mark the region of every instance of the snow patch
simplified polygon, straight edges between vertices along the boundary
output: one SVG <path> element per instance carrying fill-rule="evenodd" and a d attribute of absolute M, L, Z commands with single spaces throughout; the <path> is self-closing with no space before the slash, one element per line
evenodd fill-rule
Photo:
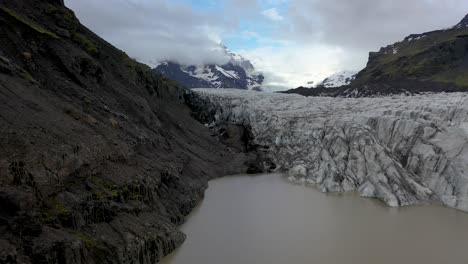
<path fill-rule="evenodd" d="M 355 79 L 357 72 L 353 71 L 341 71 L 343 72 L 338 72 L 328 77 L 317 86 L 322 86 L 328 88 L 338 87 L 349 84 Z"/>
<path fill-rule="evenodd" d="M 215 69 L 225 76 L 229 78 L 239 79 L 239 75 L 234 71 L 228 70 L 226 70 L 217 65 L 216 64 Z"/>

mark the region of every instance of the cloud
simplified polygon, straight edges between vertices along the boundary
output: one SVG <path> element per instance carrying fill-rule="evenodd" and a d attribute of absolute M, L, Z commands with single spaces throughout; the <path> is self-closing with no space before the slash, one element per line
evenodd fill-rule
<path fill-rule="evenodd" d="M 443 28 L 457 23 L 468 11 L 468 1 L 464 0 L 391 0 L 335 0 L 331 1 L 315 0 L 292 0 L 288 8 L 287 16 L 290 20 L 289 37 L 300 41 L 310 41 L 343 47 L 350 50 L 361 52 L 375 51 L 382 47 L 393 43 L 412 33 L 420 33 Z"/>
<path fill-rule="evenodd" d="M 195 11 L 191 6 L 175 1 L 161 0 L 66 0 L 66 5 L 75 11 L 81 22 L 105 39 L 144 63 L 153 64 L 160 61 L 168 59 L 187 64 L 218 63 L 225 63 L 227 59 L 223 51 L 219 49 L 218 43 L 222 40 L 223 33 L 232 27 L 228 22 L 224 22 L 223 16 L 213 13 L 204 13 Z"/>
<path fill-rule="evenodd" d="M 337 71 L 362 69 L 366 64 L 369 51 L 375 51 L 382 47 L 400 40 L 412 33 L 419 33 L 448 27 L 457 23 L 468 11 L 468 1 L 464 0 L 275 0 L 138 0 L 65 0 L 66 4 L 75 11 L 79 19 L 87 26 L 105 39 L 144 63 L 154 64 L 158 61 L 169 59 L 185 64 L 221 63 L 228 62 L 225 54 L 219 47 L 219 42 L 225 42 L 234 52 L 238 51 L 248 59 L 252 60 L 259 71 L 264 71 L 268 84 L 275 87 L 292 87 L 306 84 L 310 81 L 318 81 Z"/>
<path fill-rule="evenodd" d="M 255 67 L 263 72 L 266 78 L 265 84 L 275 90 L 283 90 L 304 85 L 311 81 L 315 82 L 340 70 L 342 64 L 343 50 L 319 44 L 298 44 L 291 42 L 285 42 L 280 46 L 265 46 L 255 49 L 238 51 L 240 54 L 252 60 Z"/>
<path fill-rule="evenodd" d="M 332 73 L 344 70 L 360 70 L 366 66 L 369 51 L 375 51 L 382 47 L 401 40 L 408 35 L 414 33 L 420 33 L 445 28 L 456 24 L 468 13 L 468 1 L 464 0 L 391 0 L 332 0 L 328 1 L 320 0 L 290 0 L 287 4 L 287 8 L 283 15 L 283 23 L 279 24 L 276 32 L 270 38 L 278 42 L 286 40 L 295 45 L 288 45 L 266 49 L 258 49 L 244 53 L 257 61 L 257 67 L 271 77 L 266 79 L 278 84 L 282 82 L 283 86 L 293 86 L 306 85 L 308 81 L 319 82 Z M 259 56 L 264 56 L 264 61 L 259 60 Z"/>
<path fill-rule="evenodd" d="M 262 13 L 262 15 L 271 20 L 276 21 L 281 21 L 285 19 L 281 16 L 276 8 L 269 8 L 271 9 L 264 10 Z"/>
<path fill-rule="evenodd" d="M 251 10 L 256 10 L 260 5 L 258 1 L 259 0 L 232 0 L 228 1 L 226 6 L 229 8 L 231 8 L 238 9 L 242 11 Z"/>

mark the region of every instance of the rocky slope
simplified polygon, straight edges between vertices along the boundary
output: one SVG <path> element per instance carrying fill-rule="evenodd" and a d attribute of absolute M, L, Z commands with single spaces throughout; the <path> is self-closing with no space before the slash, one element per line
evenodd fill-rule
<path fill-rule="evenodd" d="M 392 206 L 403 206 L 425 201 L 439 202 L 446 206 L 468 211 L 468 94 L 460 93 L 413 96 L 399 96 L 380 98 L 332 98 L 304 97 L 297 95 L 271 94 L 199 89 L 192 101 L 204 109 L 206 118 L 211 120 L 213 126 L 229 124 L 241 124 L 251 129 L 251 141 L 267 151 L 267 154 L 279 170 L 288 171 L 290 179 L 318 186 L 324 192 L 340 192 L 356 190 L 363 196 L 377 198 Z"/>
<path fill-rule="evenodd" d="M 177 228 L 184 218 L 201 199 L 208 180 L 214 177 L 247 171 L 248 156 L 221 145 L 208 129 L 192 118 L 184 98 L 190 93 L 173 82 L 153 72 L 150 68 L 135 61 L 82 26 L 71 11 L 66 8 L 61 0 L 0 0 L 0 119 L 0 263 L 154 263 L 183 242 L 185 237 Z"/>
<path fill-rule="evenodd" d="M 229 61 L 222 65 L 211 64 L 207 65 L 183 65 L 173 62 L 168 61 L 160 64 L 154 70 L 178 82 L 182 85 L 189 88 L 230 88 L 254 90 L 260 90 L 265 77 L 261 74 L 256 72 L 254 67 L 251 62 L 236 54 L 231 52 L 225 47 L 223 45 L 224 52 Z"/>
<path fill-rule="evenodd" d="M 367 67 L 357 74 L 356 78 L 349 86 L 328 90 L 307 90 L 302 87 L 288 92 L 293 93 L 298 93 L 309 96 L 342 96 L 346 97 L 377 96 L 392 94 L 430 92 L 455 92 L 468 90 L 468 78 L 466 73 L 468 69 L 468 15 L 456 25 L 450 28 L 419 34 L 410 35 L 403 40 L 382 48 L 377 52 L 370 52 Z"/>

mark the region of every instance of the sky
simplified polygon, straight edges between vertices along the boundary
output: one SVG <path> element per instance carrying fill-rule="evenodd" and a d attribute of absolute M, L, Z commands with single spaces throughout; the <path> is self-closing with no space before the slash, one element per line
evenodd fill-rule
<path fill-rule="evenodd" d="M 66 5 L 73 10 L 83 24 L 108 41 L 141 62 L 154 66 L 162 61 L 169 60 L 188 65 L 212 63 L 222 64 L 228 61 L 220 46 L 220 42 L 233 51 L 252 61 L 257 70 L 266 76 L 265 85 L 282 89 L 293 88 L 313 82 L 317 83 L 333 73 L 346 70 L 358 71 L 365 67 L 368 57 L 368 53 L 403 39 L 407 35 L 445 28 L 455 25 L 468 13 L 468 1 L 462 0 L 286 0 L 65 0 Z"/>

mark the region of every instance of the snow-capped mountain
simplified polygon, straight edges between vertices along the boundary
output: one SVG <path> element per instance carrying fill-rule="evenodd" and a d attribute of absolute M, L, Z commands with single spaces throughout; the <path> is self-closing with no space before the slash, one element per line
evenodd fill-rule
<path fill-rule="evenodd" d="M 157 66 L 154 70 L 165 75 L 169 78 L 179 82 L 182 85 L 188 88 L 230 88 L 254 90 L 260 90 L 265 77 L 261 73 L 257 73 L 252 63 L 241 56 L 230 51 L 226 47 L 222 46 L 228 58 L 228 62 L 222 65 L 211 64 L 205 65 L 181 65 L 181 64 L 169 61 L 164 62 Z"/>
<path fill-rule="evenodd" d="M 353 71 L 341 71 L 343 72 L 338 72 L 328 77 L 317 86 L 319 87 L 323 87 L 327 88 L 340 87 L 346 85 L 348 85 L 356 78 L 357 72 Z"/>

